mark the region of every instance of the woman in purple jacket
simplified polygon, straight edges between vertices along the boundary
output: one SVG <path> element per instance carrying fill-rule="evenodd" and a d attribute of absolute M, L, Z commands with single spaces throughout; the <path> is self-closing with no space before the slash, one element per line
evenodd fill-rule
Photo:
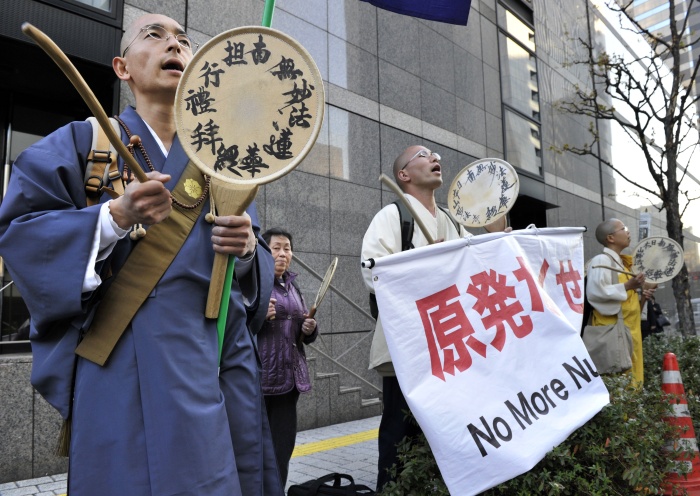
<path fill-rule="evenodd" d="M 292 235 L 277 227 L 264 232 L 262 236 L 270 247 L 275 264 L 275 279 L 266 320 L 257 337 L 259 351 L 262 363 L 262 384 L 267 412 L 278 466 L 283 485 L 286 485 L 289 463 L 295 444 L 297 428 L 297 417 L 296 406 L 300 393 L 311 391 L 311 385 L 303 345 L 314 341 L 318 333 L 316 320 L 308 318 L 308 311 L 300 291 L 295 281 L 297 274 L 289 271 L 293 253 Z"/>

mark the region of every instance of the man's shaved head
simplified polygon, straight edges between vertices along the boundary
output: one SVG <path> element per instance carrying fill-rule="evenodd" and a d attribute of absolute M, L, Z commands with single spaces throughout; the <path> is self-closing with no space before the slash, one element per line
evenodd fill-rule
<path fill-rule="evenodd" d="M 597 240 L 602 246 L 607 246 L 607 236 L 614 233 L 614 231 L 618 228 L 618 224 L 622 222 L 617 218 L 612 218 L 605 221 L 598 225 L 596 229 L 595 234 Z"/>
<path fill-rule="evenodd" d="M 160 14 L 146 14 L 137 18 L 128 26 L 123 35 L 121 41 L 119 55 L 122 55 L 129 44 L 133 42 L 135 38 L 139 35 L 141 28 L 150 25 L 156 25 L 167 26 L 173 23 L 177 24 L 179 26 L 179 30 L 184 33 L 185 31 L 179 23 L 168 17 Z"/>
<path fill-rule="evenodd" d="M 395 180 L 401 189 L 404 190 L 403 181 L 400 181 L 398 177 L 399 172 L 407 163 L 411 158 L 414 155 L 423 147 L 419 145 L 413 145 L 406 148 L 395 160 L 393 164 L 393 175 Z"/>

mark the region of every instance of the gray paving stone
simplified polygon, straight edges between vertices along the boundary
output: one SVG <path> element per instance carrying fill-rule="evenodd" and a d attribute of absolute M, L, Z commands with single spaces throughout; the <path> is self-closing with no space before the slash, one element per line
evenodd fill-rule
<path fill-rule="evenodd" d="M 41 484 L 50 483 L 54 482 L 52 478 L 47 476 L 48 477 L 44 477 L 19 481 L 16 483 L 18 487 L 31 486 L 37 486 Z"/>
<path fill-rule="evenodd" d="M 44 484 L 40 484 L 38 487 L 40 491 L 54 491 L 62 489 L 66 487 L 66 483 L 64 481 L 60 481 L 56 482 L 52 481 L 52 482 Z"/>
<path fill-rule="evenodd" d="M 14 489 L 4 490 L 0 495 L 3 496 L 21 496 L 34 495 L 38 493 L 36 486 L 26 486 L 22 487 L 18 487 Z"/>

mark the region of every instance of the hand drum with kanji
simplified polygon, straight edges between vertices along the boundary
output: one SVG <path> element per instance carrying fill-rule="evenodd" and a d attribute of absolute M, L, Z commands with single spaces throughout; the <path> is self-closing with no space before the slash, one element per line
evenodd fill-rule
<path fill-rule="evenodd" d="M 508 213 L 517 199 L 519 190 L 519 179 L 514 167 L 506 161 L 495 158 L 485 158 L 471 163 L 459 172 L 453 181 L 448 192 L 447 202 L 451 214 L 458 222 L 467 227 L 483 227 L 496 221 Z"/>
<path fill-rule="evenodd" d="M 241 215 L 253 200 L 259 185 L 274 181 L 294 169 L 308 153 L 314 144 L 322 125 L 325 101 L 322 77 L 311 56 L 298 42 L 277 30 L 256 26 L 231 29 L 214 37 L 197 52 L 184 71 L 177 90 L 175 109 L 177 135 L 187 155 L 205 174 L 211 176 L 212 196 L 218 215 Z M 215 291 L 220 298 L 227 257 L 216 255 L 207 307 L 207 317 L 216 317 L 219 303 Z"/>
<path fill-rule="evenodd" d="M 647 282 L 655 283 L 659 284 L 673 279 L 680 271 L 684 263 L 684 254 L 683 250 L 679 244 L 671 238 L 660 236 L 653 236 L 642 239 L 634 249 L 632 254 L 633 260 L 632 270 L 636 273 L 644 273 Z"/>

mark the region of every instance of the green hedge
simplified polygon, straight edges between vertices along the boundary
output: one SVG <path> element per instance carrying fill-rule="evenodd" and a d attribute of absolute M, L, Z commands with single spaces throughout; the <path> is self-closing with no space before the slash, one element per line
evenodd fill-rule
<path fill-rule="evenodd" d="M 700 340 L 693 337 L 684 339 L 653 336 L 644 341 L 645 379 L 644 389 L 631 387 L 627 376 L 603 377 L 611 396 L 611 403 L 551 452 L 530 471 L 485 492 L 483 496 L 510 495 L 601 495 L 662 494 L 662 486 L 666 473 L 674 467 L 673 458 L 679 454 L 670 453 L 665 449 L 676 436 L 662 418 L 671 412 L 668 401 L 663 398 L 661 391 L 661 373 L 664 354 L 670 351 L 676 354 L 696 432 L 699 432 L 700 410 L 696 391 L 700 391 Z M 395 482 L 389 484 L 382 493 L 383 496 L 398 496 L 449 495 L 430 450 L 423 437 L 410 444 L 405 439 L 398 450 L 403 466 Z"/>

